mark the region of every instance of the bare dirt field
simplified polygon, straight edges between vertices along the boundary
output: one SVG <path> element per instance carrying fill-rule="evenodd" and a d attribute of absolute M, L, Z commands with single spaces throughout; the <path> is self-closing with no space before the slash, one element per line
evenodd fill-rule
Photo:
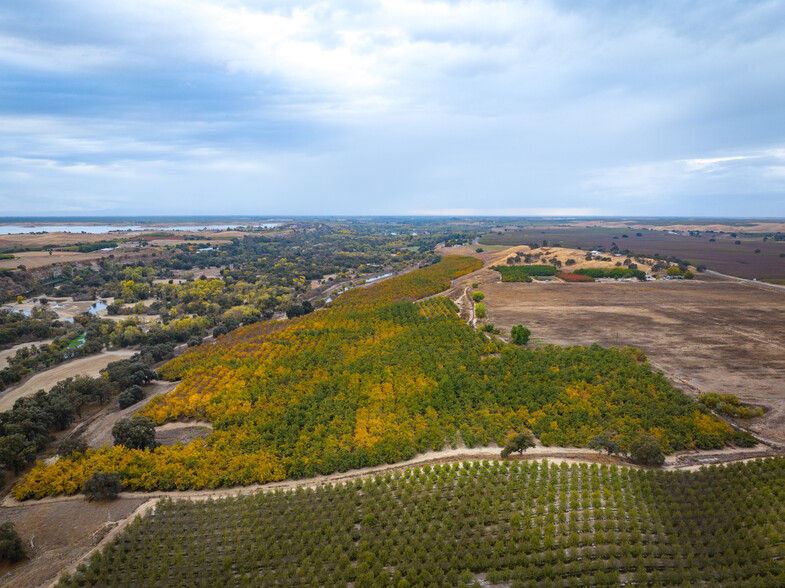
<path fill-rule="evenodd" d="M 77 243 L 91 243 L 115 239 L 121 236 L 126 237 L 131 233 L 97 233 L 93 234 L 83 233 L 57 232 L 49 232 L 51 233 L 29 234 L 30 233 L 0 235 L 0 249 L 4 249 L 18 247 L 31 247 L 62 246 Z"/>
<path fill-rule="evenodd" d="M 164 445 L 171 446 L 178 442 L 186 445 L 197 439 L 202 439 L 210 435 L 213 429 L 212 423 L 206 422 L 176 422 L 174 423 L 167 423 L 156 428 L 156 440 L 159 444 Z"/>
<path fill-rule="evenodd" d="M 51 255 L 45 251 L 35 251 L 14 253 L 14 259 L 0 260 L 0 268 L 15 268 L 20 265 L 24 265 L 28 269 L 32 269 L 44 267 L 57 263 L 82 263 L 97 260 L 112 254 L 111 251 L 98 251 L 88 253 L 59 251 L 53 251 Z"/>
<path fill-rule="evenodd" d="M 634 346 L 644 351 L 654 366 L 662 370 L 675 385 L 691 396 L 708 392 L 736 394 L 743 402 L 764 407 L 767 412 L 763 417 L 739 423 L 755 432 L 778 443 L 785 443 L 785 293 L 735 281 L 705 276 L 692 281 L 669 281 L 571 284 L 561 283 L 502 283 L 496 272 L 484 269 L 457 280 L 450 294 L 454 299 L 460 299 L 466 286 L 478 281 L 486 297 L 487 321 L 508 333 L 512 325 L 521 324 L 531 329 L 533 341 L 563 345 Z"/>
<path fill-rule="evenodd" d="M 634 253 L 652 257 L 657 254 L 665 258 L 674 256 L 688 261 L 693 265 L 702 265 L 719 272 L 751 279 L 770 279 L 785 278 L 785 242 L 769 239 L 764 241 L 761 235 L 744 235 L 741 228 L 735 228 L 739 233 L 720 234 L 703 232 L 691 235 L 683 231 L 678 233 L 670 230 L 645 230 L 638 232 L 633 229 L 622 230 L 599 227 L 586 227 L 552 228 L 539 227 L 531 229 L 510 232 L 486 234 L 479 242 L 490 245 L 516 245 L 546 241 L 550 244 L 558 243 L 564 246 L 589 250 L 601 247 L 609 250 L 615 243 L 621 251 L 628 250 Z"/>
<path fill-rule="evenodd" d="M 35 374 L 17 386 L 4 391 L 0 396 L 0 412 L 10 410 L 18 398 L 29 396 L 41 389 L 47 390 L 59 381 L 66 378 L 85 375 L 94 377 L 111 362 L 131 357 L 136 352 L 129 350 L 119 350 L 115 351 L 107 351 L 100 354 L 77 359 L 67 362 L 45 371 Z"/>
<path fill-rule="evenodd" d="M 121 521 L 128 517 L 147 499 L 134 497 L 124 497 L 116 501 L 96 503 L 87 503 L 82 499 L 65 502 L 27 504 L 1 509 L 3 521 L 13 521 L 21 537 L 29 558 L 12 566 L 0 564 L 0 585 L 12 587 L 28 588 L 45 585 L 57 578 L 68 563 L 81 557 L 94 546 Z"/>

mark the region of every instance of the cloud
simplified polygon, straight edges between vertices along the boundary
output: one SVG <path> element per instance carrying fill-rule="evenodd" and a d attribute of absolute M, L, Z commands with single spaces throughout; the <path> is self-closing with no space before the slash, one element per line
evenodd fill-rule
<path fill-rule="evenodd" d="M 388 213 L 424 210 L 567 211 L 636 214 L 696 214 L 713 197 L 730 214 L 743 214 L 752 207 L 770 215 L 783 214 L 783 139 L 785 128 L 785 4 L 774 2 L 696 2 L 684 5 L 553 0 L 349 0 L 343 1 L 159 0 L 113 1 L 39 0 L 0 7 L 0 166 L 0 207 L 13 212 L 22 198 L 44 212 L 53 209 L 57 192 L 116 206 L 114 213 L 161 210 L 163 197 L 170 212 L 197 204 L 200 212 Z"/>

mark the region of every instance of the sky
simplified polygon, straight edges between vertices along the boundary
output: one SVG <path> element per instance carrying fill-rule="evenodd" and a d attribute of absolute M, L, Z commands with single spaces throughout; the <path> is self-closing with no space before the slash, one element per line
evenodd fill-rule
<path fill-rule="evenodd" d="M 0 216 L 158 214 L 348 215 L 393 214 L 785 217 L 785 2 L 711 0 L 684 2 L 469 0 L 356 0 L 317 2 L 266 0 L 26 0 L 0 3 Z"/>

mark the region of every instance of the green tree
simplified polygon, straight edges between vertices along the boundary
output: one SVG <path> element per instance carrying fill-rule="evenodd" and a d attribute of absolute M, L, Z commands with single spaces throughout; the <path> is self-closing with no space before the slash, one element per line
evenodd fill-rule
<path fill-rule="evenodd" d="M 35 444 L 29 441 L 25 435 L 18 433 L 0 437 L 0 465 L 7 469 L 12 469 L 17 476 L 21 469 L 35 458 L 36 450 Z"/>
<path fill-rule="evenodd" d="M 118 398 L 120 408 L 124 409 L 136 403 L 145 398 L 146 395 L 144 389 L 138 385 L 134 385 L 121 392 Z"/>
<path fill-rule="evenodd" d="M 10 563 L 14 563 L 25 558 L 26 554 L 20 537 L 15 528 L 14 522 L 9 521 L 0 524 L 0 561 L 6 561 Z"/>
<path fill-rule="evenodd" d="M 518 452 L 522 455 L 526 449 L 535 446 L 534 438 L 530 431 L 523 431 L 510 440 L 501 452 L 501 457 L 506 458 L 513 452 Z"/>
<path fill-rule="evenodd" d="M 486 307 L 484 303 L 480 302 L 475 305 L 475 314 L 477 318 L 485 318 L 487 315 Z"/>
<path fill-rule="evenodd" d="M 84 493 L 88 501 L 113 500 L 117 498 L 118 494 L 122 489 L 122 485 L 116 473 L 94 472 L 92 476 L 84 482 Z"/>
<path fill-rule="evenodd" d="M 136 416 L 132 419 L 125 418 L 117 421 L 112 429 L 112 433 L 115 445 L 122 445 L 130 449 L 154 449 L 157 445 L 155 438 L 155 425 L 151 420 L 145 417 Z"/>
<path fill-rule="evenodd" d="M 685 270 L 683 274 L 684 279 L 685 279 L 689 280 L 694 279 L 694 274 L 692 271 L 688 270 Z"/>
<path fill-rule="evenodd" d="M 646 465 L 659 466 L 663 464 L 665 460 L 660 444 L 654 437 L 644 434 L 635 439 L 630 446 L 630 456 L 632 461 L 637 464 Z"/>
<path fill-rule="evenodd" d="M 614 433 L 610 431 L 605 432 L 592 438 L 590 438 L 586 446 L 599 452 L 606 451 L 608 455 L 626 453 L 617 442 L 613 439 Z"/>
<path fill-rule="evenodd" d="M 669 276 L 681 276 L 683 272 L 682 271 L 678 266 L 671 266 L 665 273 Z"/>
<path fill-rule="evenodd" d="M 62 456 L 68 456 L 74 453 L 85 453 L 88 447 L 87 443 L 83 439 L 77 438 L 70 438 L 72 439 L 67 439 L 58 447 L 58 454 Z"/>
<path fill-rule="evenodd" d="M 528 343 L 531 333 L 529 329 L 524 327 L 521 325 L 514 325 L 511 330 L 511 337 L 513 342 L 518 345 L 525 345 Z"/>
<path fill-rule="evenodd" d="M 474 302 L 481 302 L 485 297 L 484 293 L 480 291 L 476 291 L 472 293 L 472 298 Z"/>

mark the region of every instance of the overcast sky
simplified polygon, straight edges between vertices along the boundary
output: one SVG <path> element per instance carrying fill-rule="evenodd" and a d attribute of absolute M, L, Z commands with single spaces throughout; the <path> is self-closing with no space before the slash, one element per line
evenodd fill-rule
<path fill-rule="evenodd" d="M 634 2 L 357 0 L 314 2 L 263 0 L 23 0 L 0 3 L 0 215 L 109 214 L 429 214 L 785 216 L 785 1 Z"/>

